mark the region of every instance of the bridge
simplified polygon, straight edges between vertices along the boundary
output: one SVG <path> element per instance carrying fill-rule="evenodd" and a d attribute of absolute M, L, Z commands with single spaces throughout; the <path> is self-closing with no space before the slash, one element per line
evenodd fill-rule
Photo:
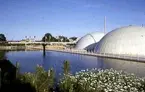
<path fill-rule="evenodd" d="M 76 44 L 76 41 L 72 42 L 27 42 L 13 41 L 8 41 L 7 43 L 12 45 L 15 44 L 25 44 L 25 45 L 29 44 L 33 44 L 42 45 L 42 44 L 49 45 L 58 45 L 56 44 L 61 45 L 59 44 L 63 45 L 67 45 Z"/>

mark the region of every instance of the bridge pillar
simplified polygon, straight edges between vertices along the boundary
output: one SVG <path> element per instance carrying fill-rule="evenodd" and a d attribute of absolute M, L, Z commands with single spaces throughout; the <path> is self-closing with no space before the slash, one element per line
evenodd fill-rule
<path fill-rule="evenodd" d="M 45 35 L 43 42 L 45 43 L 42 44 L 43 48 L 43 54 L 44 58 L 46 54 L 46 48 L 45 50 L 46 42 L 45 44 L 47 37 Z"/>
<path fill-rule="evenodd" d="M 42 44 L 43 48 L 43 56 L 47 55 L 46 54 L 46 48 L 45 50 L 46 44 Z"/>

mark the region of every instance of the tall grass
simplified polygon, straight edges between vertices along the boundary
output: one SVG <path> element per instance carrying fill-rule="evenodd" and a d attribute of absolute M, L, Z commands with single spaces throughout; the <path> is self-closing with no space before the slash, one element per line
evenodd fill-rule
<path fill-rule="evenodd" d="M 36 70 L 36 72 L 34 73 L 26 73 L 22 75 L 18 78 L 22 79 L 20 80 L 26 83 L 30 83 L 34 88 L 35 86 L 36 91 L 39 92 L 51 92 L 52 88 L 53 90 L 54 82 L 54 71 L 55 70 L 51 69 L 47 71 L 45 71 L 43 67 L 39 65 L 37 65 Z"/>

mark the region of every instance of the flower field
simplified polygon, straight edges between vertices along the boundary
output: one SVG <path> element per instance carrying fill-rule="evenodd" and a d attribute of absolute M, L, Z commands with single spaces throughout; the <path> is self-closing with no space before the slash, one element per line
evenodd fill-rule
<path fill-rule="evenodd" d="M 61 80 L 60 85 L 61 91 L 66 92 L 144 92 L 145 90 L 145 80 L 142 78 L 137 77 L 133 74 L 129 74 L 125 72 L 121 71 L 117 71 L 112 69 L 100 70 L 102 69 L 94 69 L 90 70 L 83 70 L 79 72 L 77 72 L 74 76 L 70 74 L 64 76 Z"/>

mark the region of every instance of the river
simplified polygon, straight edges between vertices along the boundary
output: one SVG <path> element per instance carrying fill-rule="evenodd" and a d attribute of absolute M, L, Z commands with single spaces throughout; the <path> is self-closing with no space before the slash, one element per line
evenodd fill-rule
<path fill-rule="evenodd" d="M 20 71 L 21 73 L 28 72 L 34 72 L 37 64 L 41 65 L 43 66 L 45 70 L 47 70 L 51 68 L 54 68 L 56 75 L 57 76 L 59 76 L 60 73 L 62 73 L 63 62 L 66 60 L 70 62 L 71 73 L 73 73 L 73 74 L 78 71 L 85 69 L 98 68 L 104 69 L 108 69 L 112 68 L 116 70 L 122 70 L 127 72 L 136 74 L 137 76 L 144 77 L 145 75 L 145 71 L 144 73 L 145 67 L 145 63 L 131 61 L 121 60 L 105 58 L 89 56 L 75 54 L 59 52 L 51 51 L 46 51 L 46 56 L 44 57 L 42 51 L 14 51 L 2 52 L 1 50 L 0 54 L 0 58 L 6 58 L 11 61 L 14 65 L 18 62 L 20 63 Z"/>

